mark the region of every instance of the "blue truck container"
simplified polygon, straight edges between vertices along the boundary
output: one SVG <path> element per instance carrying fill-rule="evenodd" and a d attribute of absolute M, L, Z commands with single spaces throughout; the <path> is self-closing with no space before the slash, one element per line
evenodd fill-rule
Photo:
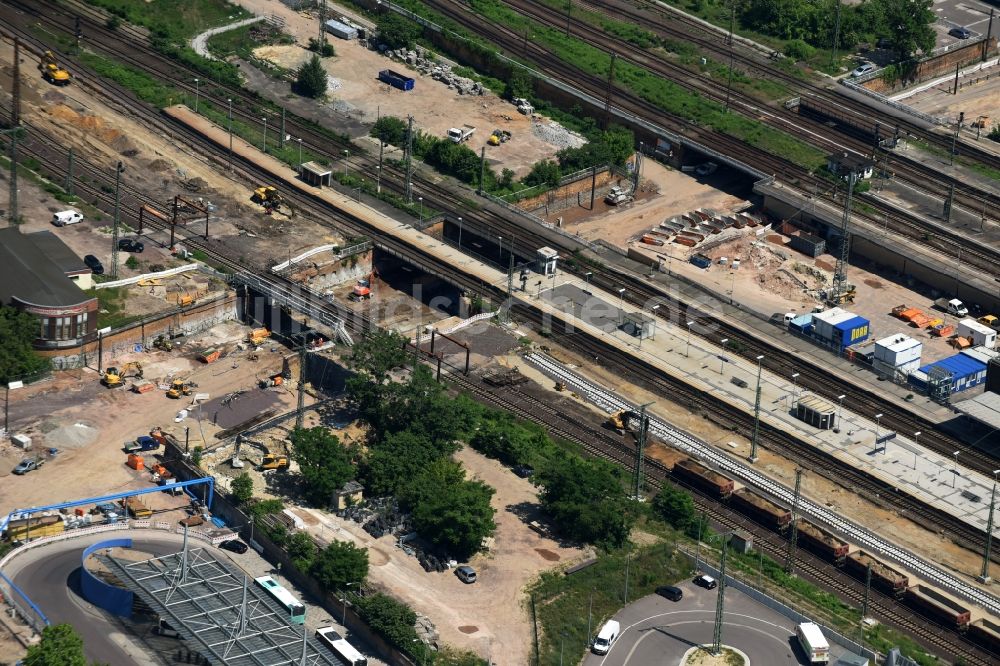
<path fill-rule="evenodd" d="M 795 317 L 790 321 L 788 323 L 788 329 L 793 332 L 805 336 L 812 336 L 814 329 L 813 314 L 807 313 Z"/>
<path fill-rule="evenodd" d="M 910 375 L 909 383 L 919 389 L 926 390 L 932 378 L 942 373 L 950 375 L 951 393 L 959 392 L 978 385 L 986 381 L 987 365 L 981 361 L 964 354 L 960 353 L 918 368 L 917 372 Z"/>
<path fill-rule="evenodd" d="M 840 350 L 850 346 L 865 341 L 870 335 L 870 321 L 860 316 L 855 317 L 833 325 L 833 335 L 830 344 Z"/>
<path fill-rule="evenodd" d="M 379 80 L 403 91 L 408 91 L 413 89 L 415 83 L 414 79 L 389 69 L 379 71 L 378 80 Z"/>

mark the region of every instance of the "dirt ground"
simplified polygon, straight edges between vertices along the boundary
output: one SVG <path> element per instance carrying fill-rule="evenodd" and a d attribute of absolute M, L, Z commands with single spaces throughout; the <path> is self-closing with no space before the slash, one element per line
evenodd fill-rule
<path fill-rule="evenodd" d="M 914 522 L 824 478 L 807 472 L 802 479 L 802 491 L 804 495 L 883 535 L 891 535 L 896 544 L 952 570 L 967 580 L 980 570 L 982 555 L 963 548 Z M 627 395 L 634 403 L 653 403 L 650 411 L 680 429 L 691 433 L 732 456 L 746 459 L 750 452 L 750 441 L 715 424 L 707 414 L 693 413 L 665 398 L 632 384 L 620 374 L 595 365 L 592 361 L 558 349 L 552 355 L 622 395 Z M 760 459 L 755 467 L 790 487 L 794 485 L 796 465 L 764 448 L 758 448 Z M 650 456 L 670 466 L 683 455 L 673 448 L 654 441 L 647 450 Z M 504 363 L 518 366 L 521 372 L 548 389 L 552 389 L 551 379 L 517 357 L 510 357 Z M 596 418 L 595 427 L 608 415 L 589 405 Z"/>
<path fill-rule="evenodd" d="M 959 79 L 961 84 L 989 77 L 979 83 L 961 88 L 957 95 L 952 94 L 954 81 L 952 77 L 937 85 L 903 99 L 902 102 L 924 113 L 956 122 L 960 112 L 965 112 L 966 128 L 980 116 L 988 116 L 989 123 L 982 133 L 983 138 L 1000 116 L 1000 65 L 995 65 Z M 974 130 L 971 135 L 967 131 L 964 137 L 974 139 Z M 982 139 L 983 144 L 991 144 L 989 140 Z"/>
<path fill-rule="evenodd" d="M 582 197 L 583 206 L 566 209 L 550 215 L 548 221 L 555 223 L 557 217 L 563 217 L 563 228 L 588 240 L 602 239 L 624 248 L 628 242 L 672 216 L 702 208 L 724 213 L 747 204 L 744 200 L 717 189 L 716 184 L 701 181 L 648 158 L 643 163 L 639 192 L 634 202 L 623 206 L 608 206 L 601 197 L 596 200 L 594 211 L 589 211 L 589 197 Z"/>
<path fill-rule="evenodd" d="M 324 59 L 324 65 L 330 76 L 329 105 L 366 123 L 374 123 L 381 113 L 404 117 L 412 114 L 416 128 L 435 136 L 445 136 L 449 128 L 466 124 L 478 128 L 466 145 L 477 153 L 486 145 L 488 163 L 498 172 L 505 167 L 513 170 L 517 178 L 526 175 L 534 162 L 553 157 L 563 146 L 583 144 L 582 138 L 541 117 L 533 119 L 518 113 L 514 106 L 488 91 L 483 96 L 465 96 L 401 63 L 361 46 L 355 41 L 345 41 L 331 36 L 330 40 L 336 50 L 336 56 Z M 316 36 L 318 16 L 311 13 L 299 13 L 271 0 L 236 0 L 236 4 L 258 14 L 274 14 L 286 19 L 285 31 L 294 36 L 299 44 L 288 46 L 266 46 L 256 50 L 256 55 L 285 69 L 295 69 L 312 55 L 305 47 L 309 38 Z M 381 83 L 376 78 L 379 70 L 390 68 L 417 80 L 413 90 L 404 92 Z M 485 144 L 494 127 L 511 131 L 512 140 L 495 148 Z M 340 13 L 349 14 L 348 10 L 330 5 L 327 13 L 332 16 Z"/>
<path fill-rule="evenodd" d="M 485 656 L 488 652 L 497 666 L 521 666 L 529 661 L 531 627 L 523 589 L 540 572 L 580 560 L 588 554 L 585 550 L 564 546 L 531 530 L 522 515 L 532 513 L 537 505 L 537 490 L 528 480 L 520 479 L 499 463 L 466 448 L 455 456 L 465 467 L 470 478 L 477 478 L 497 489 L 491 504 L 497 509 L 497 528 L 490 553 L 477 555 L 469 564 L 477 570 L 479 580 L 473 585 L 464 585 L 452 572 L 428 573 L 421 568 L 416 558 L 405 554 L 390 536 L 374 539 L 357 524 L 320 511 L 303 508 L 295 510 L 306 519 L 308 529 L 321 540 L 349 540 L 369 548 L 371 582 L 400 598 L 433 622 L 443 642 Z"/>

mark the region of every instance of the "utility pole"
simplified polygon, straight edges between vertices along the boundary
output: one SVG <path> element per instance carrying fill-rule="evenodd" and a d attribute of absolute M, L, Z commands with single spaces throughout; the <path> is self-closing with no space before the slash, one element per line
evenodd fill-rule
<path fill-rule="evenodd" d="M 836 0 L 836 5 L 835 28 L 831 55 L 830 66 L 833 67 L 836 62 L 838 50 L 841 19 L 841 4 L 840 0 Z"/>
<path fill-rule="evenodd" d="M 286 109 L 283 107 L 281 107 L 281 124 L 279 138 L 279 148 L 283 148 L 285 140 L 286 134 Z M 300 161 L 301 164 L 301 158 Z"/>
<path fill-rule="evenodd" d="M 504 307 L 501 308 L 501 323 L 510 323 L 510 310 L 512 307 L 513 301 L 512 297 L 513 285 L 514 261 L 514 240 L 512 237 L 508 272 L 507 277 L 507 301 Z M 501 254 L 502 256 L 502 247 Z"/>
<path fill-rule="evenodd" d="M 115 192 L 112 241 L 112 257 L 111 280 L 118 280 L 119 256 L 119 250 L 118 246 L 120 229 L 120 187 L 121 175 L 124 171 L 124 167 L 122 162 L 118 160 L 115 172 Z"/>
<path fill-rule="evenodd" d="M 647 407 L 654 403 L 647 403 L 640 406 L 639 425 L 639 432 L 637 440 L 636 460 L 635 460 L 633 484 L 634 498 L 638 501 L 641 496 L 642 487 L 644 482 L 644 452 L 647 443 L 649 420 L 646 414 Z"/>
<path fill-rule="evenodd" d="M 405 196 L 408 204 L 412 204 L 412 152 L 413 130 L 413 117 L 411 114 L 408 118 L 408 124 L 405 156 L 406 166 L 405 189 Z"/>
<path fill-rule="evenodd" d="M 485 154 L 486 150 L 485 146 L 481 148 L 481 157 L 480 172 L 478 192 L 481 196 L 485 190 L 484 182 L 485 176 Z"/>
<path fill-rule="evenodd" d="M 14 43 L 14 59 L 12 85 L 12 102 L 10 123 L 12 128 L 17 128 L 20 124 L 20 74 L 19 70 L 20 58 L 19 54 L 20 48 L 20 41 L 15 36 Z"/>
<path fill-rule="evenodd" d="M 319 54 L 322 55 L 323 49 L 326 42 L 325 30 L 324 28 L 326 20 L 326 0 L 320 0 L 319 7 L 319 36 L 317 41 L 318 43 Z"/>
<path fill-rule="evenodd" d="M 986 540 L 983 563 L 981 573 L 978 579 L 982 584 L 988 584 L 992 581 L 989 572 L 994 520 L 994 512 L 996 497 L 997 484 L 996 477 L 1000 470 L 994 470 L 994 479 L 988 516 L 988 521 L 986 531 Z"/>
<path fill-rule="evenodd" d="M 953 181 L 949 187 L 949 193 L 947 198 L 945 201 L 943 211 L 946 223 L 951 221 L 952 210 L 954 199 L 955 185 Z"/>
<path fill-rule="evenodd" d="M 957 142 L 964 119 L 964 112 L 960 112 L 953 139 L 949 164 L 953 166 L 957 147 Z"/>
<path fill-rule="evenodd" d="M 750 463 L 755 463 L 758 458 L 757 452 L 759 436 L 759 423 L 761 395 L 761 376 L 763 355 L 758 355 L 756 359 L 758 363 L 758 368 L 756 390 L 754 418 L 754 424 L 751 445 L 751 453 L 749 459 Z"/>
<path fill-rule="evenodd" d="M 726 584 L 726 575 L 729 533 L 722 536 L 722 548 L 720 568 L 720 578 L 718 582 L 718 588 L 713 641 L 712 654 L 717 656 L 721 653 L 722 643 L 722 633 L 724 614 L 724 604 Z"/>
<path fill-rule="evenodd" d="M 572 5 L 572 0 L 568 0 L 566 18 L 566 27 L 565 32 L 566 38 L 570 36 L 571 19 Z"/>
<path fill-rule="evenodd" d="M 306 339 L 304 334 L 301 334 L 301 340 L 299 352 L 299 364 L 300 362 L 297 398 L 297 406 L 295 426 L 297 430 L 303 428 L 304 414 L 304 406 L 306 370 Z"/>
<path fill-rule="evenodd" d="M 797 513 L 800 495 L 800 490 L 802 473 L 802 469 L 796 469 L 796 476 L 795 489 L 792 510 L 792 516 L 790 536 L 787 548 L 785 566 L 786 572 L 790 575 L 794 575 L 794 556 L 797 543 L 798 529 L 798 522 Z"/>
<path fill-rule="evenodd" d="M 68 195 L 72 195 L 74 188 L 74 151 L 71 147 L 68 152 L 68 157 L 67 172 L 64 185 L 64 189 Z"/>
<path fill-rule="evenodd" d="M 853 195 L 857 174 L 852 170 L 848 175 L 848 184 L 841 224 L 841 246 L 834 273 L 832 292 L 835 305 L 847 291 L 847 269 L 850 245 L 850 238 L 849 227 Z"/>
<path fill-rule="evenodd" d="M 75 16 L 74 35 L 77 49 L 81 48 L 80 47 L 80 42 L 83 36 L 81 23 L 81 19 L 78 15 L 76 18 Z"/>
<path fill-rule="evenodd" d="M 863 600 L 863 604 L 861 617 L 863 622 L 867 615 L 870 597 L 872 570 L 872 562 L 870 559 L 867 566 L 865 591 Z"/>
<path fill-rule="evenodd" d="M 984 62 L 986 61 L 988 54 L 988 49 L 994 16 L 995 8 L 991 8 L 991 10 L 988 27 L 985 38 L 983 42 L 983 51 L 981 61 Z"/>
<path fill-rule="evenodd" d="M 610 109 L 614 78 L 614 70 L 617 57 L 617 53 L 613 51 L 610 53 L 611 58 L 608 73 L 605 106 L 604 128 L 608 129 L 610 122 Z"/>

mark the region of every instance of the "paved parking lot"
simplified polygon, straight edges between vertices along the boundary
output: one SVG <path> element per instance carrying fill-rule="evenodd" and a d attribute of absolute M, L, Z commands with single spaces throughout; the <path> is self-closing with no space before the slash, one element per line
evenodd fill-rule
<path fill-rule="evenodd" d="M 984 35 L 989 28 L 989 22 L 990 12 L 993 7 L 987 3 L 976 0 L 934 0 L 933 9 L 938 18 L 935 29 L 938 34 L 937 46 L 941 47 L 963 41 L 947 34 L 954 27 L 965 27 L 973 33 L 970 39 L 977 39 Z M 991 32 L 994 37 L 1000 35 L 1000 23 L 995 17 Z"/>
<path fill-rule="evenodd" d="M 630 605 L 615 617 L 622 626 L 621 635 L 607 655 L 601 656 L 588 653 L 583 666 L 639 666 L 649 664 L 674 664 L 693 646 L 712 642 L 717 591 L 701 589 L 689 581 L 678 585 L 685 592 L 682 601 L 673 602 L 657 595 L 650 595 Z M 795 624 L 784 616 L 755 602 L 734 588 L 726 590 L 726 617 L 722 643 L 743 651 L 749 658 L 751 664 L 765 664 L 769 666 L 804 665 L 808 663 L 794 636 Z M 831 663 L 845 653 L 843 648 L 831 642 Z"/>

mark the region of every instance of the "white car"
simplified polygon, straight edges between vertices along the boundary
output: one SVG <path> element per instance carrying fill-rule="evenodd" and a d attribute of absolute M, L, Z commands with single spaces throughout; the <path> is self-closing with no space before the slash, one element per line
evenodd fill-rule
<path fill-rule="evenodd" d="M 84 218 L 83 214 L 73 210 L 66 210 L 54 214 L 52 220 L 52 224 L 58 227 L 64 226 L 81 222 Z"/>
<path fill-rule="evenodd" d="M 875 64 L 870 63 L 866 63 L 859 66 L 854 70 L 852 71 L 851 76 L 856 78 L 864 75 L 871 72 L 875 71 L 877 68 Z"/>

